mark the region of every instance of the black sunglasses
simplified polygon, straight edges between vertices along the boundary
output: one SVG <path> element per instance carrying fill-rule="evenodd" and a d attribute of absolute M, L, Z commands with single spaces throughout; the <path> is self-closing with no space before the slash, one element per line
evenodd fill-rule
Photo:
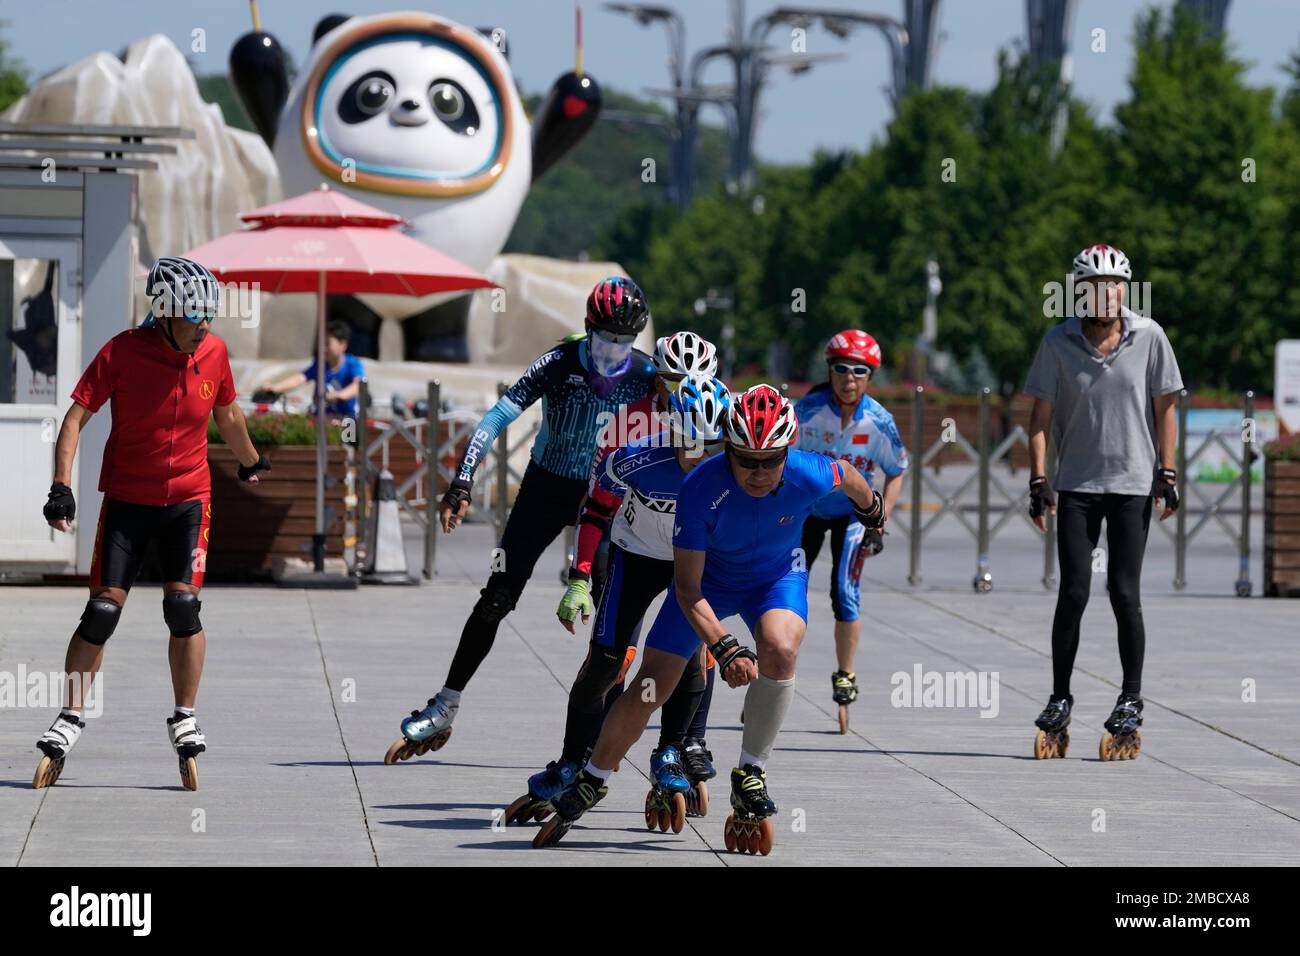
<path fill-rule="evenodd" d="M 781 455 L 769 458 L 755 458 L 738 453 L 728 445 L 728 452 L 740 467 L 749 470 L 775 470 L 785 463 L 788 449 L 783 449 Z"/>

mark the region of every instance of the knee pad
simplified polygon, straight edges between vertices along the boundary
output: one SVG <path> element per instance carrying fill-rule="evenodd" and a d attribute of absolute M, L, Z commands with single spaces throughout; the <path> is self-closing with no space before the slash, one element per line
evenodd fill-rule
<path fill-rule="evenodd" d="M 605 697 L 610 688 L 617 684 L 624 668 L 626 657 L 603 645 L 593 644 L 587 658 L 574 681 L 569 695 L 578 709 L 588 712 L 597 712 L 602 708 Z"/>
<path fill-rule="evenodd" d="M 490 583 L 480 592 L 481 596 L 474 609 L 473 614 L 482 620 L 493 624 L 498 623 L 503 619 L 514 609 L 516 597 L 506 585 Z"/>
<path fill-rule="evenodd" d="M 87 643 L 98 646 L 103 646 L 114 632 L 119 620 L 122 609 L 121 605 L 104 598 L 92 598 L 88 601 L 81 617 L 77 633 Z"/>
<path fill-rule="evenodd" d="M 189 638 L 203 629 L 198 615 L 202 604 L 195 594 L 188 592 L 168 592 L 163 599 L 163 616 L 172 636 L 180 638 Z"/>

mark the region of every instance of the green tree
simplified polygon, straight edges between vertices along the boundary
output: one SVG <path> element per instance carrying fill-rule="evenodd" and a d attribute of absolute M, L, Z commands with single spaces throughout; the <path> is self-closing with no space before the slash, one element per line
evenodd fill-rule
<path fill-rule="evenodd" d="M 0 19 L 0 110 L 4 110 L 27 93 L 27 70 L 22 62 L 9 54 L 10 44 L 4 39 L 2 32 L 7 22 Z"/>

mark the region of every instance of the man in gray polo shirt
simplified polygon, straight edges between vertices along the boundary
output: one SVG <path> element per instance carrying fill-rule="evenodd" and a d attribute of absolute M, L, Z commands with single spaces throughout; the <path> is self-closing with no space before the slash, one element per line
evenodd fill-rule
<path fill-rule="evenodd" d="M 1060 585 L 1052 633 L 1053 693 L 1038 720 L 1037 757 L 1064 756 L 1069 740 L 1067 729 L 1073 704 L 1069 683 L 1078 646 L 1080 622 L 1090 594 L 1092 559 L 1104 518 L 1107 527 L 1109 599 L 1117 621 L 1123 684 L 1101 743 L 1102 760 L 1134 758 L 1140 749 L 1141 681 L 1145 642 L 1140 593 L 1141 568 L 1154 501 L 1162 502 L 1162 521 L 1178 508 L 1175 465 L 1176 433 L 1175 399 L 1183 385 L 1173 350 L 1160 325 L 1123 307 L 1132 270 L 1124 253 L 1110 246 L 1097 245 L 1081 251 L 1072 264 L 1079 313 L 1045 333 L 1024 388 L 1034 398 L 1030 429 L 1030 514 L 1039 528 L 1045 530 L 1045 511 L 1057 514 Z M 1046 480 L 1047 430 L 1050 426 L 1056 444 L 1059 505 Z"/>

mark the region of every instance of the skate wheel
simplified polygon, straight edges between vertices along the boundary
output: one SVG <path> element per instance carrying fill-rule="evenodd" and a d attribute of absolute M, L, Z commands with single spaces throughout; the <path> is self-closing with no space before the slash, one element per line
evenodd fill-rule
<path fill-rule="evenodd" d="M 644 816 L 647 829 L 654 830 L 657 824 L 657 810 L 654 799 L 654 791 L 653 789 L 648 792 L 645 803 Z"/>
<path fill-rule="evenodd" d="M 1034 741 L 1033 752 L 1035 759 L 1047 759 L 1050 755 L 1047 740 L 1046 732 L 1041 729 L 1037 731 Z"/>
<path fill-rule="evenodd" d="M 707 787 L 704 781 L 698 781 L 686 795 L 687 817 L 707 817 L 708 803 L 708 794 Z"/>
<path fill-rule="evenodd" d="M 848 704 L 840 704 L 838 708 L 838 719 L 839 731 L 841 735 L 847 734 L 849 723 Z"/>
<path fill-rule="evenodd" d="M 33 789 L 40 789 L 51 786 L 57 781 L 63 768 L 63 761 L 49 756 L 42 756 L 33 778 Z"/>
<path fill-rule="evenodd" d="M 407 754 L 404 754 L 408 745 L 405 738 L 400 738 L 389 747 L 385 755 L 384 760 L 384 765 L 392 765 L 401 760 L 406 759 Z"/>
<path fill-rule="evenodd" d="M 738 839 L 734 823 L 734 817 L 730 814 L 726 819 L 724 825 L 724 844 L 728 852 L 736 852 L 738 848 Z"/>
<path fill-rule="evenodd" d="M 1110 761 L 1119 759 L 1119 748 L 1118 743 L 1110 732 L 1104 731 L 1099 746 L 1099 756 L 1102 761 Z"/>
<path fill-rule="evenodd" d="M 531 806 L 533 802 L 531 794 L 525 794 L 510 804 L 505 813 L 504 824 L 508 826 L 514 823 L 522 824 L 532 817 L 533 811 Z"/>
<path fill-rule="evenodd" d="M 553 816 L 544 823 L 532 842 L 533 848 L 538 849 L 551 847 L 557 844 L 568 828 L 559 816 Z"/>
<path fill-rule="evenodd" d="M 197 764 L 195 757 L 187 757 L 180 760 L 180 771 L 182 783 L 187 790 L 194 791 L 198 791 L 199 778 Z"/>
<path fill-rule="evenodd" d="M 751 842 L 752 852 L 756 852 L 764 856 L 770 855 L 774 840 L 774 828 L 770 818 L 765 818 L 758 823 L 756 832 Z"/>
<path fill-rule="evenodd" d="M 661 811 L 668 820 L 674 833 L 681 833 L 685 826 L 686 820 L 686 802 L 684 794 L 675 792 L 672 796 L 672 803 L 671 810 Z"/>

